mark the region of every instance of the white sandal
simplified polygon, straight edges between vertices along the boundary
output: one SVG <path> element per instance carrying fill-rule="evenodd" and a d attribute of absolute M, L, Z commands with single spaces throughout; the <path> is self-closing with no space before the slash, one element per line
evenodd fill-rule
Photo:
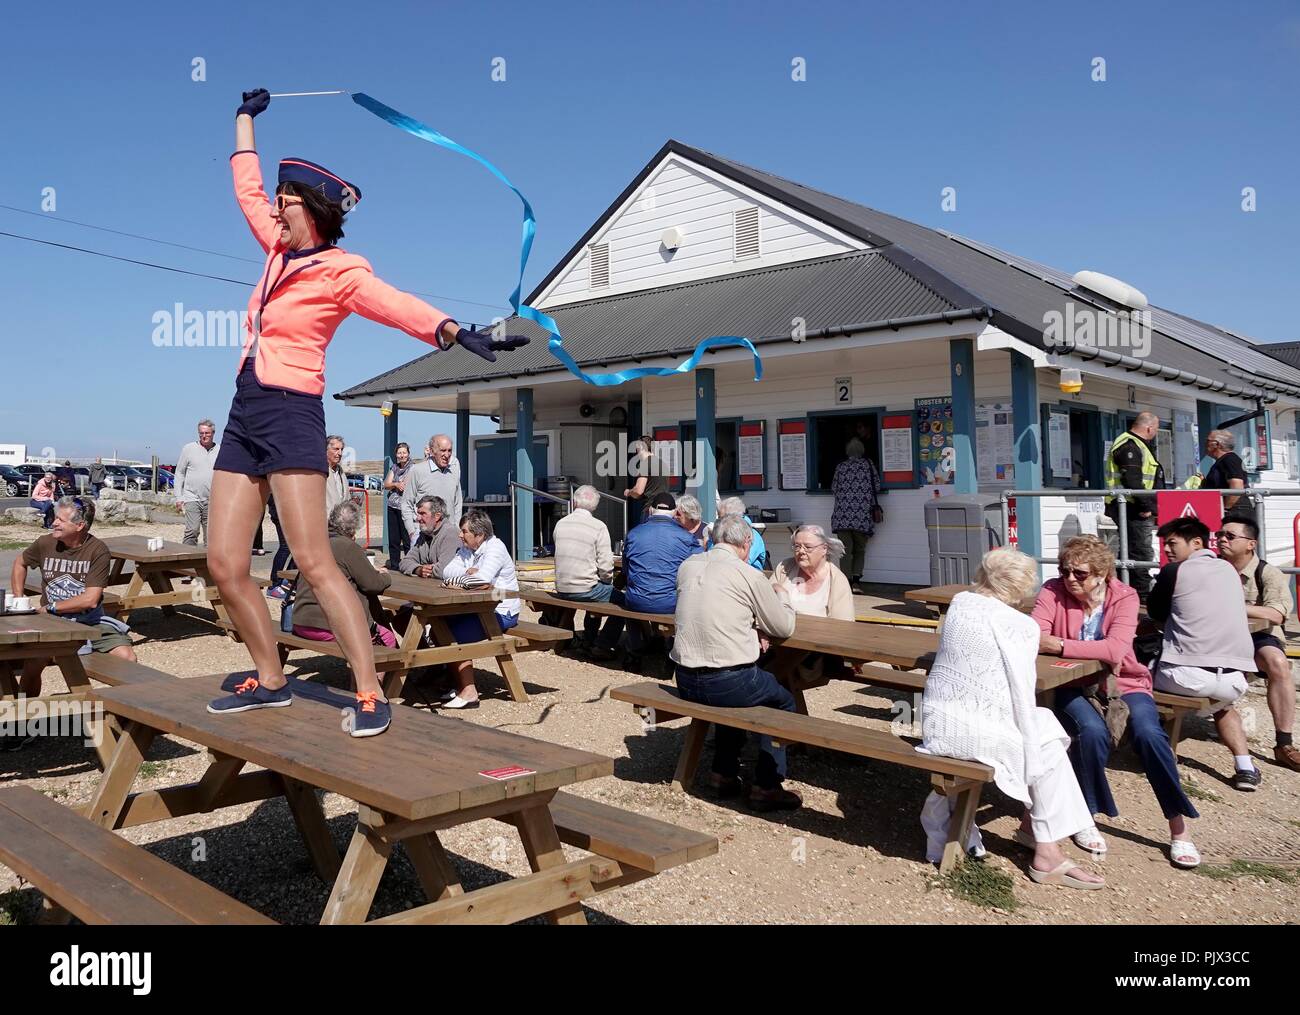
<path fill-rule="evenodd" d="M 1171 862 L 1176 866 L 1185 869 L 1193 869 L 1199 866 L 1201 862 L 1201 856 L 1194 843 L 1188 840 L 1175 839 L 1170 842 L 1169 853 Z"/>
<path fill-rule="evenodd" d="M 1071 838 L 1076 846 L 1095 855 L 1105 855 L 1108 849 L 1107 843 L 1095 825 L 1074 834 Z"/>

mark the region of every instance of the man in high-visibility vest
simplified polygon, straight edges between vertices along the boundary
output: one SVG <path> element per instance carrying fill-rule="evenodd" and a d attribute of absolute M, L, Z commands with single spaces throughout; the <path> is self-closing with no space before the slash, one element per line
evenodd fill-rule
<path fill-rule="evenodd" d="M 1156 437 L 1159 427 L 1159 418 L 1153 413 L 1144 410 L 1136 418 L 1128 430 L 1115 440 L 1106 462 L 1105 484 L 1107 488 L 1136 489 L 1159 489 L 1165 486 L 1163 470 L 1156 455 Z M 1129 499 L 1127 506 L 1127 539 L 1129 558 L 1135 561 L 1154 561 L 1153 528 L 1156 511 L 1155 496 Z M 1129 584 L 1145 598 L 1153 578 L 1149 570 L 1138 567 L 1130 570 Z M 1106 514 L 1119 524 L 1118 501 L 1112 497 L 1106 497 Z"/>

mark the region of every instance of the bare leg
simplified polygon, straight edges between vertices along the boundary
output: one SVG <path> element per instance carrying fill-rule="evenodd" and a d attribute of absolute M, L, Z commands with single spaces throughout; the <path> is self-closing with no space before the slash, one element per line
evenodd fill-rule
<path fill-rule="evenodd" d="M 23 665 L 19 683 L 19 692 L 29 697 L 38 697 L 41 693 L 43 681 L 42 675 L 45 667 L 50 664 L 51 660 L 28 660 Z"/>
<path fill-rule="evenodd" d="M 110 650 L 109 654 L 115 657 L 123 659 L 130 662 L 138 662 L 137 658 L 131 646 L 119 646 Z"/>
<path fill-rule="evenodd" d="M 1213 716 L 1220 739 L 1235 757 L 1249 754 L 1248 743 L 1240 715 L 1231 706 Z"/>
<path fill-rule="evenodd" d="M 471 659 L 455 664 L 455 676 L 457 687 L 457 693 L 464 701 L 474 701 L 479 699 L 474 679 L 474 663 Z"/>
<path fill-rule="evenodd" d="M 286 685 L 267 603 L 260 589 L 251 578 L 251 547 L 254 528 L 259 525 L 268 495 L 267 480 L 217 469 L 214 473 L 209 509 L 208 560 L 209 570 L 218 587 L 221 599 L 250 654 L 260 682 L 270 690 L 278 690 Z"/>
<path fill-rule="evenodd" d="M 300 572 L 310 585 L 327 617 L 329 626 L 346 657 L 355 679 L 358 693 L 373 693 L 386 701 L 376 674 L 368 619 L 354 589 L 337 565 L 330 547 L 325 519 L 325 478 L 323 474 L 307 470 L 286 470 L 269 476 L 281 523 L 293 558 Z M 245 538 L 246 571 L 251 561 L 251 528 Z M 244 575 L 249 587 L 254 588 L 250 579 Z"/>
<path fill-rule="evenodd" d="M 1267 699 L 1276 730 L 1283 733 L 1292 732 L 1296 702 L 1295 686 L 1289 661 L 1283 652 L 1269 645 L 1256 653 L 1256 660 L 1267 679 Z"/>

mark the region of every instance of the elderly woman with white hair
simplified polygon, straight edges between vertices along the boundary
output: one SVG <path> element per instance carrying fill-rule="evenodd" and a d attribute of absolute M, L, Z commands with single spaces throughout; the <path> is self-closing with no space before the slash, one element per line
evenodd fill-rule
<path fill-rule="evenodd" d="M 765 542 L 762 535 L 755 527 L 752 520 L 747 513 L 747 508 L 742 498 L 733 496 L 722 500 L 719 510 L 719 517 L 726 515 L 740 515 L 750 530 L 751 542 L 747 563 L 759 570 L 764 570 L 768 564 L 768 556 Z"/>
<path fill-rule="evenodd" d="M 1035 705 L 1036 666 L 1040 637 L 1039 625 L 1016 607 L 1037 585 L 1037 566 L 1033 559 L 1011 548 L 997 548 L 984 556 L 972 590 L 957 594 L 949 607 L 935 660 L 925 685 L 922 707 L 923 742 L 919 750 L 935 755 L 982 762 L 992 767 L 997 788 L 1026 805 L 1015 840 L 1034 851 L 1028 874 L 1037 883 L 1095 890 L 1104 887 L 1103 879 L 1077 866 L 1062 852 L 1060 841 L 1092 826 L 1093 820 L 1068 757 L 1069 738 L 1051 710 Z M 927 859 L 940 859 L 950 814 L 947 798 L 931 792 L 921 814 L 927 837 Z M 982 852 L 978 829 L 972 825 L 969 848 Z"/>
<path fill-rule="evenodd" d="M 709 526 L 704 523 L 702 506 L 695 496 L 688 494 L 682 494 L 676 498 L 675 515 L 679 523 L 703 548 L 707 549 L 711 538 Z"/>
<path fill-rule="evenodd" d="M 355 501 L 348 499 L 335 505 L 331 511 L 328 523 L 329 545 L 339 569 L 357 594 L 365 614 L 369 615 L 371 639 L 374 644 L 393 648 L 397 646 L 397 637 L 388 625 L 391 621 L 377 600 L 391 585 L 391 575 L 377 570 L 355 539 L 361 520 L 361 508 Z M 295 598 L 290 612 L 293 634 L 315 641 L 336 641 L 336 636 L 330 628 L 328 618 L 306 578 L 300 577 Z"/>
<path fill-rule="evenodd" d="M 791 544 L 793 556 L 778 565 L 770 579 L 774 588 L 784 588 L 796 613 L 852 622 L 856 621 L 856 610 L 849 582 L 837 565 L 846 549 L 839 539 L 828 536 L 821 525 L 803 524 L 794 529 Z M 801 685 L 806 686 L 820 682 L 822 677 L 845 666 L 841 658 L 813 652 L 800 662 L 798 670 Z"/>

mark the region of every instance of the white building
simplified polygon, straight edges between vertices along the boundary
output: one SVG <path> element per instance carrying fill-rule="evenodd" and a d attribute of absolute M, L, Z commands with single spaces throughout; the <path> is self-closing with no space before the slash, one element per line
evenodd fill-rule
<path fill-rule="evenodd" d="M 752 512 L 785 507 L 794 522 L 830 523 L 830 477 L 848 436 L 860 432 L 887 478 L 886 520 L 869 547 L 865 581 L 926 585 L 930 570 L 922 505 L 938 493 L 1048 488 L 1101 488 L 1106 449 L 1140 409 L 1155 411 L 1161 418 L 1160 453 L 1171 486 L 1201 469 L 1202 435 L 1222 422 L 1263 407 L 1263 415 L 1233 427 L 1255 485 L 1294 485 L 1300 371 L 1247 338 L 1144 303 L 1142 295 L 1106 279 L 1081 279 L 954 235 L 906 221 L 670 140 L 546 276 L 526 302 L 556 319 L 568 350 L 590 373 L 679 364 L 706 336 L 741 335 L 752 339 L 763 357 L 764 379 L 754 382 L 752 358 L 740 348 L 710 352 L 694 372 L 597 387 L 578 381 L 548 352 L 544 332 L 527 322 L 508 323 L 534 336 L 533 344 L 487 365 L 462 353 L 424 356 L 335 395 L 349 405 L 459 412 L 458 451 L 467 461 L 468 501 L 505 491 L 507 477 L 534 483 L 559 475 L 592 482 L 592 435 L 653 433 L 663 443 L 707 437 L 694 481 L 707 510 L 714 502 L 714 453 L 724 459 L 716 482 L 743 495 Z M 1021 547 L 1049 556 L 1076 525 L 1072 501 L 1018 500 Z M 1289 533 L 1295 501 L 1269 503 L 1270 557 L 1291 564 Z M 469 414 L 498 416 L 502 435 L 467 450 Z M 524 551 L 534 543 L 532 511 L 520 510 L 518 543 Z M 1063 394 L 1062 370 L 1080 371 L 1083 390 Z M 388 449 L 395 443 L 396 411 L 384 431 Z M 523 456 L 512 436 L 543 449 Z M 600 487 L 619 494 L 626 480 L 618 477 Z"/>

